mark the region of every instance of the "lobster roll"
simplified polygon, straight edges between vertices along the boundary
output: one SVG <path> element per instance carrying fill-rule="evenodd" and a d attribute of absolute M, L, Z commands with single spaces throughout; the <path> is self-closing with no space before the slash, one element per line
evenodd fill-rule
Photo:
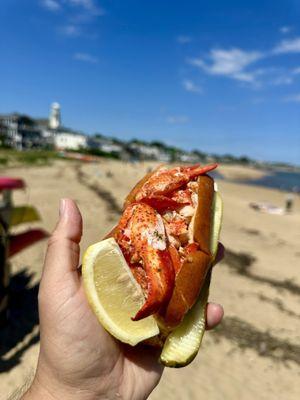
<path fill-rule="evenodd" d="M 218 164 L 213 164 L 204 167 L 197 165 L 171 168 L 161 167 L 146 175 L 132 190 L 127 197 L 124 204 L 124 211 L 119 223 L 112 233 L 120 247 L 127 262 L 135 278 L 144 291 L 146 302 L 133 319 L 138 320 L 154 313 L 165 330 L 171 330 L 180 324 L 184 316 L 196 301 L 212 263 L 212 256 L 210 247 L 214 192 L 214 180 L 207 173 L 215 169 Z"/>
<path fill-rule="evenodd" d="M 129 315 L 130 324 L 151 317 L 158 331 L 144 339 L 144 343 L 163 348 L 159 359 L 163 364 L 172 367 L 182 367 L 192 361 L 199 349 L 205 328 L 206 308 L 212 265 L 216 254 L 221 223 L 222 203 L 213 179 L 208 173 L 216 168 L 217 164 L 202 166 L 198 164 L 192 166 L 160 167 L 145 176 L 131 191 L 125 201 L 122 215 L 118 224 L 106 237 L 117 247 L 118 259 L 121 257 L 134 283 L 141 292 L 142 301 L 135 310 L 135 315 Z M 121 341 L 113 329 L 104 325 L 109 332 Z M 97 302 L 96 295 L 93 301 Z"/>

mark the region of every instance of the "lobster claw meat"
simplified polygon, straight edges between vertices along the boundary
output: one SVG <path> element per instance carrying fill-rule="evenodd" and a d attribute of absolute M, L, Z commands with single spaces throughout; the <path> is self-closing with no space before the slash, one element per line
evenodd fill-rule
<path fill-rule="evenodd" d="M 167 304 L 171 297 L 174 288 L 175 274 L 171 257 L 167 245 L 167 240 L 164 225 L 161 217 L 153 208 L 146 204 L 142 203 L 133 203 L 126 208 L 118 226 L 114 234 L 115 238 L 119 244 L 129 265 L 138 263 L 141 264 L 145 272 L 146 280 L 141 286 L 146 288 L 146 301 L 142 307 L 132 319 L 136 321 L 162 310 Z M 132 271 L 134 275 L 134 267 Z"/>
<path fill-rule="evenodd" d="M 152 175 L 149 178 L 135 194 L 135 201 L 142 201 L 146 198 L 153 196 L 162 195 L 166 196 L 167 195 L 186 184 L 191 180 L 197 177 L 215 169 L 219 165 L 215 163 L 202 167 L 197 164 L 193 166 L 189 167 L 178 167 L 168 170 L 158 170 Z"/>

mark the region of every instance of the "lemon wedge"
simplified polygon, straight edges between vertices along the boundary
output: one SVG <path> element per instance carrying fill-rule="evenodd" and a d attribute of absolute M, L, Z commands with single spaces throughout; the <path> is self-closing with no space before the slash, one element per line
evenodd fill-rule
<path fill-rule="evenodd" d="M 134 278 L 128 265 L 115 239 L 110 238 L 90 246 L 84 254 L 82 266 L 82 273 L 85 292 L 91 307 L 101 324 L 109 333 L 122 342 L 127 343 L 133 346 L 144 340 L 157 335 L 159 333 L 159 329 L 154 317 L 150 316 L 139 321 L 132 321 L 131 319 L 144 304 L 145 299 L 141 288 Z"/>

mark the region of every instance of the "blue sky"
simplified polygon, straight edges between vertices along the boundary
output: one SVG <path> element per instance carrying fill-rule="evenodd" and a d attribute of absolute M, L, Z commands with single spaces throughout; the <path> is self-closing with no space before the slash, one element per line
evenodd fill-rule
<path fill-rule="evenodd" d="M 299 0 L 205 1 L 153 0 L 149 1 L 131 0 L 2 0 L 0 10 L 0 113 L 17 111 L 39 116 L 47 116 L 50 102 L 57 101 L 62 105 L 63 124 L 88 133 L 100 132 L 126 139 L 135 137 L 147 140 L 159 140 L 188 149 L 196 148 L 209 152 L 245 155 L 264 160 L 285 161 L 300 164 L 300 4 Z"/>

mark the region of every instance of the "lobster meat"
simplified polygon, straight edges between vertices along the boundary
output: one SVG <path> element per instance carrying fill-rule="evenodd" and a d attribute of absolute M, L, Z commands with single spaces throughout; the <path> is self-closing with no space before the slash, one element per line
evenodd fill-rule
<path fill-rule="evenodd" d="M 208 244 L 210 230 L 209 225 L 213 194 L 213 181 L 206 173 L 216 168 L 217 163 L 202 167 L 198 164 L 191 166 L 182 166 L 170 169 L 163 167 L 146 176 L 131 192 L 126 200 L 124 211 L 119 223 L 113 233 L 135 278 L 142 288 L 146 299 L 142 307 L 132 319 L 139 320 L 153 314 L 159 315 L 167 326 L 178 325 L 187 311 L 195 301 L 210 265 L 211 257 Z M 203 219 L 209 219 L 208 225 Z M 196 227 L 198 233 L 194 233 Z"/>

